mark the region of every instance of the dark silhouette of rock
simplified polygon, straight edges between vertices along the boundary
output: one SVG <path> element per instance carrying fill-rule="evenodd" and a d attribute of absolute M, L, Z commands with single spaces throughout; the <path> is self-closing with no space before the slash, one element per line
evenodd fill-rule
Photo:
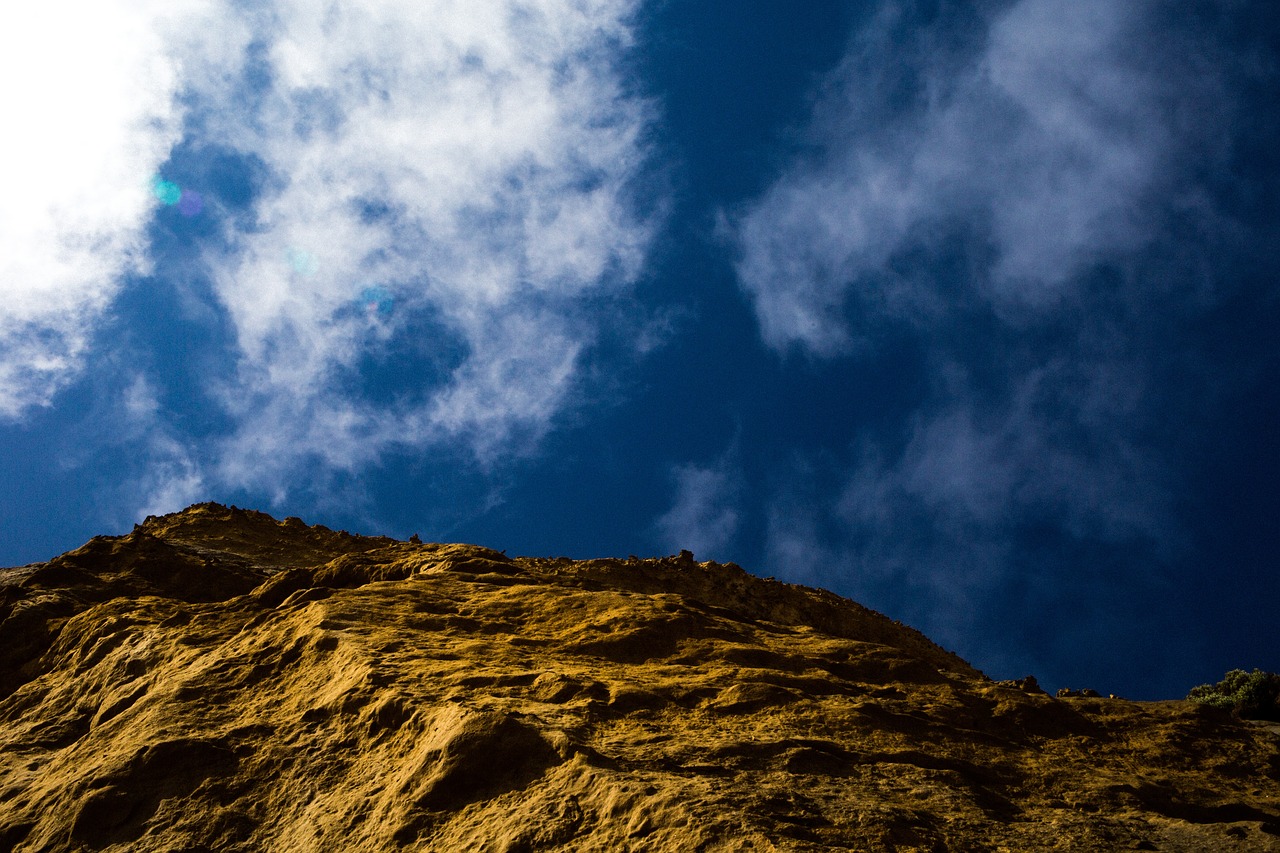
<path fill-rule="evenodd" d="M 1056 694 L 1060 698 L 1101 698 L 1101 694 L 1097 691 L 1089 688 L 1080 689 L 1064 688 L 1059 689 Z M 1111 698 L 1115 698 L 1113 694 Z"/>
<path fill-rule="evenodd" d="M 1020 679 L 999 681 L 995 683 L 1001 686 L 1009 687 L 1029 693 L 1047 695 L 1040 686 L 1035 676 L 1029 675 Z"/>

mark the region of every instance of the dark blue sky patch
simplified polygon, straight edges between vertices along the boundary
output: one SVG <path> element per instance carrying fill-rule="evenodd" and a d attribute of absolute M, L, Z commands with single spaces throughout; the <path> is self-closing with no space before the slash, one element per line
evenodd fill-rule
<path fill-rule="evenodd" d="M 20 425 L 0 425 L 0 442 L 5 450 L 0 455 L 0 474 L 13 495 L 21 495 L 21 499 L 0 502 L 0 528 L 14 533 L 6 538 L 2 561 L 6 566 L 46 560 L 73 547 L 68 543 L 87 540 L 93 525 L 105 528 L 115 525 L 116 520 L 103 517 L 98 495 L 83 485 L 84 474 L 80 468 L 64 464 L 62 453 L 67 431 L 65 416 L 60 409 L 39 412 Z M 71 387 L 60 395 L 60 404 L 89 403 L 86 395 Z M 121 473 L 117 466 L 100 466 L 114 476 Z"/>
<path fill-rule="evenodd" d="M 384 199 L 375 197 L 365 197 L 354 200 L 361 222 L 365 224 L 372 224 L 393 219 L 397 211 Z"/>
<path fill-rule="evenodd" d="M 654 4 L 641 15 L 644 50 L 635 59 L 639 76 L 658 97 L 666 132 L 658 141 L 689 170 L 699 195 L 706 193 L 729 205 L 761 189 L 780 162 L 779 142 L 805 117 L 807 92 L 819 75 L 838 62 L 852 26 L 871 10 L 869 4 L 858 10 L 853 4 L 823 0 L 798 4 L 773 0 L 753 4 L 750 10 L 728 0 L 686 3 L 668 1 Z"/>
<path fill-rule="evenodd" d="M 338 369 L 333 390 L 344 398 L 380 408 L 399 410 L 426 406 L 433 396 L 446 386 L 454 372 L 465 363 L 469 352 L 467 344 L 431 307 L 396 300 L 394 292 L 383 286 L 367 284 L 335 318 L 340 321 L 350 321 L 366 327 L 367 342 L 359 359 L 348 367 Z"/>
<path fill-rule="evenodd" d="M 171 270 L 164 276 L 134 279 L 123 289 L 101 334 L 126 356 L 112 363 L 121 374 L 116 380 L 127 382 L 130 370 L 146 378 L 158 402 L 183 433 L 198 441 L 229 428 L 229 418 L 212 403 L 212 393 L 233 379 L 237 363 L 234 333 L 222 307 L 215 300 L 206 283 L 183 272 Z M 148 323 L 135 322 L 138 317 L 148 317 Z"/>
<path fill-rule="evenodd" d="M 184 165 L 191 179 L 207 188 L 206 192 L 214 194 L 225 208 L 238 214 L 251 208 L 266 182 L 266 166 L 255 155 L 213 147 L 190 152 L 177 152 L 186 155 L 181 158 L 175 157 L 176 162 Z"/>

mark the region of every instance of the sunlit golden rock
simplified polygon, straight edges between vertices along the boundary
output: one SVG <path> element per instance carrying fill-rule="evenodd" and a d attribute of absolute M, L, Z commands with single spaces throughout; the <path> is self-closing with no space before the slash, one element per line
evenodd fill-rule
<path fill-rule="evenodd" d="M 651 560 L 513 559 L 485 548 L 362 537 L 204 503 L 145 523 L 125 537 L 103 537 L 44 564 L 0 571 L 0 850 L 37 851 L 787 851 L 1280 850 L 1280 734 L 1191 703 L 1050 697 L 1031 679 L 997 684 L 913 630 L 834 594 L 752 577 L 734 565 L 695 562 L 691 555 Z"/>

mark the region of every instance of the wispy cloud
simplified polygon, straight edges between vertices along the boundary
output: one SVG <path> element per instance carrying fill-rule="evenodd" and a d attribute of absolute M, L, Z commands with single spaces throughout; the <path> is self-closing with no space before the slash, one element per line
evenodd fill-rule
<path fill-rule="evenodd" d="M 644 172 L 651 107 L 628 89 L 620 68 L 635 0 L 316 3 L 287 0 L 251 5 L 195 1 L 175 4 L 84 4 L 84 17 L 33 11 L 6 12 L 5 45 L 7 80 L 33 80 L 14 117 L 20 151 L 3 159 L 8 196 L 3 203 L 4 306 L 0 306 L 0 415 L 17 416 L 27 406 L 49 402 L 83 355 L 96 321 L 128 275 L 149 270 L 144 230 L 158 205 L 150 184 L 174 151 L 191 161 L 208 149 L 255 166 L 249 209 L 219 219 L 221 234 L 201 242 L 197 271 L 230 329 L 236 367 L 204 389 L 231 418 L 231 432 L 190 441 L 188 457 L 204 473 L 177 478 L 280 493 L 294 482 L 373 464 L 388 449 L 420 448 L 442 441 L 466 445 L 483 464 L 529 448 L 574 401 L 583 360 L 609 314 L 599 308 L 624 293 L 640 272 L 653 226 L 636 201 L 635 183 Z M 226 213 L 203 199 L 182 212 Z"/>
<path fill-rule="evenodd" d="M 798 351 L 819 359 L 847 358 L 851 369 L 881 369 L 879 343 L 893 336 L 912 338 L 933 379 L 902 423 L 901 440 L 882 441 L 852 431 L 839 494 L 776 496 L 769 526 L 771 553 L 799 573 L 844 571 L 864 590 L 879 586 L 898 602 L 915 600 L 941 620 L 977 620 L 973 606 L 1021 579 L 1036 546 L 1064 553 L 1087 543 L 1147 543 L 1148 554 L 1167 555 L 1178 533 L 1171 509 L 1179 486 L 1162 449 L 1171 443 L 1158 423 L 1180 391 L 1160 384 L 1171 319 L 1202 311 L 1221 282 L 1210 273 L 1214 240 L 1236 227 L 1218 209 L 1202 178 L 1206 165 L 1225 163 L 1240 108 L 1229 82 L 1249 60 L 1233 67 L 1209 27 L 1171 17 L 1159 3 L 1017 1 L 997 5 L 886 3 L 820 87 L 801 152 L 761 197 L 733 219 L 739 282 L 754 308 L 763 340 L 780 353 Z M 1068 573 L 1072 569 L 1039 552 L 1039 571 Z"/>
<path fill-rule="evenodd" d="M 979 298 L 1012 319 L 1027 312 L 1053 311 L 1078 288 L 1083 274 L 1142 249 L 1156 238 L 1169 206 L 1193 208 L 1204 200 L 1187 178 L 1191 170 L 1227 153 L 1221 128 L 1231 112 L 1221 76 L 1206 69 L 1204 57 L 1175 32 L 1160 32 L 1148 5 L 1087 0 L 1066 7 L 1043 0 L 1021 0 L 994 14 L 947 6 L 932 22 L 912 3 L 888 3 L 875 23 L 860 33 L 822 90 L 810 130 L 818 154 L 798 158 L 738 222 L 739 280 L 754 304 L 765 341 L 780 349 L 797 346 L 822 356 L 848 352 L 885 316 L 928 322 L 960 297 Z M 950 241 L 968 245 L 958 282 L 939 282 L 929 266 Z"/>
<path fill-rule="evenodd" d="M 305 460 L 344 470 L 358 469 L 389 447 L 415 447 L 443 439 L 466 441 L 485 460 L 536 439 L 572 397 L 579 359 L 598 328 L 582 301 L 615 293 L 636 277 L 651 229 L 632 205 L 629 188 L 643 164 L 648 105 L 625 91 L 616 66 L 632 4 L 623 0 L 526 4 L 494 0 L 486 3 L 333 5 L 321 16 L 310 3 L 276 3 L 271 18 L 255 17 L 256 52 L 268 81 L 252 87 L 253 110 L 235 110 L 240 88 L 219 90 L 217 80 L 195 82 L 198 108 L 218 118 L 226 143 L 263 161 L 273 181 L 256 206 L 254 227 L 231 235 L 231 250 L 210 259 L 217 293 L 234 322 L 243 361 L 236 383 L 224 392 L 241 425 L 223 447 L 222 477 L 250 487 L 281 482 Z M 361 374 L 370 353 L 391 351 L 420 335 L 432 336 L 409 347 L 446 374 L 445 379 Z M 371 401 L 369 383 L 399 383 L 390 401 Z M 360 300 L 371 286 L 385 294 L 385 303 L 372 313 Z"/>
<path fill-rule="evenodd" d="M 676 489 L 672 507 L 655 521 L 656 531 L 665 545 L 672 551 L 687 549 L 704 559 L 724 558 L 724 550 L 731 545 L 740 528 L 742 517 L 740 506 L 743 485 L 734 461 L 734 453 L 730 451 L 709 466 L 681 465 L 672 469 L 671 478 Z"/>

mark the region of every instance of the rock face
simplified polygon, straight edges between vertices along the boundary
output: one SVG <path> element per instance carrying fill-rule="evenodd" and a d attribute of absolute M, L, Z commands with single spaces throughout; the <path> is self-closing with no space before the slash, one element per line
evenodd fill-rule
<path fill-rule="evenodd" d="M 511 558 L 483 548 L 360 537 L 205 503 L 146 523 L 125 537 L 102 538 L 44 564 L 0 571 L 0 850 L 229 851 L 787 851 L 1280 850 L 1280 736 L 1191 703 L 1048 697 L 1032 679 L 997 684 L 913 630 L 833 594 L 751 577 L 736 566 L 694 562 L 690 555 L 646 561 Z"/>

